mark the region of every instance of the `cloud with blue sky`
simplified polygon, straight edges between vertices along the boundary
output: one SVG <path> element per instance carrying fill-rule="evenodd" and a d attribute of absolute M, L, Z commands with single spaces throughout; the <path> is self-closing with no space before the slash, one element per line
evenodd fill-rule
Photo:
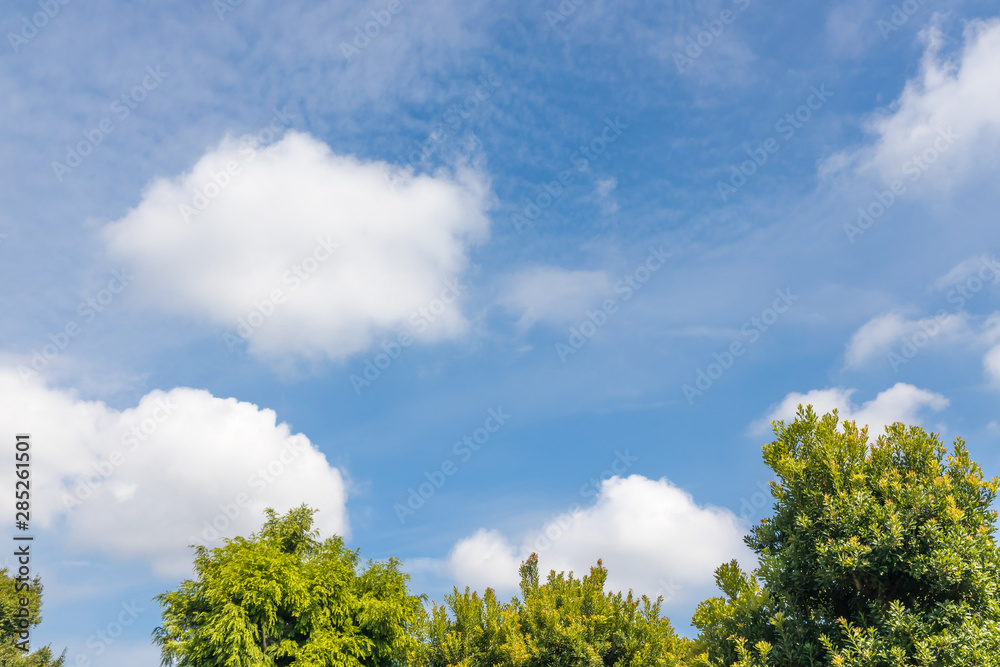
<path fill-rule="evenodd" d="M 961 436 L 989 476 L 1000 473 L 1000 291 L 1000 189 L 1000 15 L 983 0 L 840 2 L 819 6 L 737 0 L 660 3 L 536 0 L 521 3 L 192 1 L 147 3 L 15 0 L 2 11 L 0 163 L 0 439 L 33 434 L 35 569 L 45 583 L 44 620 L 33 641 L 66 650 L 70 665 L 159 664 L 150 634 L 160 620 L 153 598 L 190 575 L 192 549 L 256 530 L 267 507 L 313 506 L 323 535 L 341 534 L 365 558 L 401 558 L 415 591 L 439 600 L 456 585 L 516 593 L 517 565 L 534 550 L 544 569 L 584 571 L 602 557 L 610 586 L 665 597 L 664 611 L 685 635 L 696 602 L 713 593 L 712 570 L 729 559 L 755 564 L 741 536 L 771 510 L 760 447 L 801 402 L 868 426 L 872 438 L 896 420 L 921 425 L 949 440 Z M 99 639 L 125 607 L 131 620 L 113 640 Z"/>

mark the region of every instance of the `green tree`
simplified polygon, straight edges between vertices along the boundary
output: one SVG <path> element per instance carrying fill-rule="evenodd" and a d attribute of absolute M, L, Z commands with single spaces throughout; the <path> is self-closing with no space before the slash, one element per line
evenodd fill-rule
<path fill-rule="evenodd" d="M 421 662 L 429 667 L 482 667 L 491 666 L 524 667 L 674 667 L 680 664 L 689 651 L 689 642 L 676 634 L 668 621 L 660 615 L 660 599 L 654 602 L 645 596 L 636 599 L 632 593 L 604 593 L 607 571 L 600 561 L 582 579 L 551 571 L 545 584 L 539 584 L 537 555 L 533 554 L 520 567 L 522 600 L 515 598 L 506 604 L 498 601 L 491 588 L 481 597 L 476 593 L 455 591 L 446 598 L 447 607 L 434 605 L 426 632 L 425 651 Z"/>
<path fill-rule="evenodd" d="M 31 654 L 15 645 L 23 640 L 20 635 L 22 620 L 26 620 L 29 628 L 36 627 L 41 621 L 42 584 L 37 576 L 26 588 L 12 577 L 5 568 L 0 570 L 0 643 L 0 664 L 4 667 L 61 667 L 64 663 L 65 652 L 57 659 L 53 659 L 50 647 L 46 646 Z M 21 599 L 28 600 L 27 617 L 23 616 Z"/>
<path fill-rule="evenodd" d="M 745 542 L 759 555 L 759 569 L 747 575 L 733 562 L 718 568 L 716 579 L 725 596 L 703 601 L 693 618 L 709 664 L 747 667 L 825 665 L 860 667 L 943 665 L 958 667 L 994 667 L 1000 664 L 1000 554 L 995 538 L 996 511 L 991 510 L 999 480 L 985 480 L 980 467 L 970 460 L 964 441 L 957 439 L 950 453 L 934 434 L 897 422 L 874 442 L 852 422 L 839 423 L 837 412 L 818 418 L 811 407 L 800 407 L 794 423 L 774 422 L 775 440 L 763 448 L 765 461 L 778 477 L 771 485 L 775 515 L 753 528 Z"/>
<path fill-rule="evenodd" d="M 423 614 L 421 599 L 407 594 L 408 576 L 402 573 L 398 559 L 369 563 L 361 570 L 357 551 L 348 550 L 339 536 L 320 541 L 312 527 L 315 510 L 302 506 L 281 517 L 268 508 L 266 522 L 258 534 L 229 540 L 220 548 L 196 547 L 195 580 L 184 581 L 177 590 L 156 596 L 164 610 L 162 626 L 154 630 L 154 641 L 162 648 L 163 664 L 184 667 L 377 667 L 403 664 L 418 645 L 410 632 Z"/>

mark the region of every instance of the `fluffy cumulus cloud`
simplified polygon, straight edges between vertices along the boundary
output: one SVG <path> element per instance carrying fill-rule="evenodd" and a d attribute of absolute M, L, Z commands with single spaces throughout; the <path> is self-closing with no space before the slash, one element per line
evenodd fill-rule
<path fill-rule="evenodd" d="M 505 592 L 517 589 L 519 563 L 532 552 L 538 553 L 542 570 L 570 570 L 582 575 L 601 558 L 609 570 L 608 588 L 614 590 L 632 589 L 640 594 L 663 595 L 672 604 L 688 604 L 709 594 L 713 586 L 713 573 L 717 566 L 734 558 L 752 567 L 755 558 L 742 541 L 744 530 L 736 516 L 729 510 L 698 505 L 691 495 L 664 479 L 654 480 L 637 474 L 624 478 L 616 476 L 604 481 L 592 506 L 572 509 L 515 540 L 495 530 L 483 529 L 456 544 L 448 558 L 448 569 L 454 579 L 481 590 L 488 586 Z"/>
<path fill-rule="evenodd" d="M 513 544 L 499 531 L 481 528 L 473 535 L 458 542 L 450 553 L 447 566 L 449 574 L 456 580 L 481 591 L 488 587 L 503 591 L 515 589 L 519 583 L 518 568 L 523 558 L 518 547 Z"/>
<path fill-rule="evenodd" d="M 203 318 L 227 329 L 229 344 L 247 344 L 251 352 L 266 357 L 341 358 L 368 348 L 376 337 L 392 330 L 408 329 L 415 339 L 429 341 L 459 336 L 468 325 L 460 309 L 461 275 L 467 265 L 469 247 L 488 238 L 488 187 L 477 170 L 459 167 L 453 174 L 417 175 L 381 162 L 368 162 L 332 153 L 326 145 L 306 134 L 290 132 L 281 140 L 267 146 L 229 138 L 201 158 L 189 173 L 152 181 L 139 204 L 121 219 L 106 226 L 103 232 L 111 255 L 129 262 L 137 276 L 134 291 L 150 304 Z"/>
<path fill-rule="evenodd" d="M 542 266 L 523 270 L 507 278 L 498 301 L 506 309 L 519 317 L 518 326 L 524 331 L 539 322 L 558 325 L 585 319 L 587 309 L 592 307 L 611 291 L 611 284 L 606 273 L 602 271 L 568 270 L 556 267 Z"/>
<path fill-rule="evenodd" d="M 888 182 L 895 179 L 916 180 L 932 168 L 934 176 L 923 181 L 944 187 L 970 173 L 996 164 L 997 149 L 1000 145 L 1000 90 L 994 83 L 1000 75 L 1000 18 L 988 21 L 974 20 L 966 26 L 963 49 L 953 57 L 941 55 L 945 40 L 937 28 L 932 27 L 921 33 L 927 44 L 919 75 L 909 82 L 896 102 L 889 108 L 870 119 L 867 128 L 874 136 L 874 144 L 854 153 L 837 155 L 826 164 L 824 172 L 851 165 L 860 173 L 876 176 Z"/>
<path fill-rule="evenodd" d="M 768 432 L 770 422 L 778 420 L 789 422 L 794 420 L 798 405 L 812 405 L 817 414 L 821 415 L 836 409 L 842 421 L 856 421 L 859 427 L 867 425 L 871 436 L 876 436 L 884 431 L 885 426 L 898 422 L 921 425 L 926 411 L 941 411 L 949 405 L 949 400 L 944 396 L 901 382 L 880 393 L 873 399 L 860 405 L 853 403 L 852 399 L 855 389 L 833 388 L 810 391 L 804 394 L 796 392 L 790 393 L 761 420 L 751 425 L 750 432 L 758 435 Z"/>
<path fill-rule="evenodd" d="M 31 433 L 33 522 L 42 529 L 57 529 L 73 549 L 147 561 L 159 574 L 187 574 L 191 562 L 190 543 L 219 546 L 221 536 L 245 535 L 258 529 L 266 506 L 282 512 L 304 503 L 318 509 L 317 526 L 326 535 L 348 532 L 345 479 L 302 434 L 293 434 L 286 423 L 277 423 L 274 411 L 231 398 L 218 398 L 205 391 L 187 388 L 149 392 L 133 407 L 118 411 L 101 402 L 79 400 L 72 393 L 48 387 L 36 379 L 23 380 L 11 369 L 0 369 L 0 430 L 6 433 Z M 4 478 L 0 488 L 7 497 L 13 496 L 13 478 Z"/>

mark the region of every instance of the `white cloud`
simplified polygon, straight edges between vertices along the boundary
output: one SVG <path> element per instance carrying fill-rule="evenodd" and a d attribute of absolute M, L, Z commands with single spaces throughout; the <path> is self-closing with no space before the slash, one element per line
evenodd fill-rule
<path fill-rule="evenodd" d="M 517 588 L 519 580 L 518 569 L 523 557 L 519 556 L 517 547 L 510 543 L 504 535 L 496 530 L 479 529 L 475 534 L 458 542 L 449 555 L 448 569 L 455 581 L 462 582 L 476 590 L 482 591 L 489 587 L 506 592 Z"/>
<path fill-rule="evenodd" d="M 845 356 L 847 367 L 857 367 L 872 357 L 884 352 L 897 342 L 907 329 L 908 322 L 898 313 L 893 312 L 878 316 L 863 325 L 852 337 L 848 344 Z"/>
<path fill-rule="evenodd" d="M 586 310 L 592 307 L 605 295 L 611 292 L 611 282 L 604 271 L 567 270 L 556 267 L 534 267 L 510 276 L 503 287 L 499 301 L 508 311 L 520 316 L 519 327 L 524 331 L 539 322 L 558 325 L 578 321 L 586 317 Z"/>
<path fill-rule="evenodd" d="M 616 178 L 610 177 L 611 178 L 601 179 L 596 182 L 596 187 L 595 189 L 598 196 L 603 198 L 609 196 L 617 187 L 618 183 Z"/>
<path fill-rule="evenodd" d="M 0 368 L 0 432 L 32 434 L 32 520 L 37 527 L 58 530 L 74 550 L 101 552 L 112 557 L 145 560 L 160 574 L 188 574 L 192 555 L 187 545 L 197 542 L 218 547 L 217 534 L 204 528 L 215 521 L 222 536 L 246 535 L 258 529 L 266 506 L 283 512 L 304 502 L 317 510 L 317 527 L 326 535 L 347 533 L 346 487 L 341 473 L 301 434 L 293 434 L 286 423 L 277 423 L 275 412 L 249 403 L 215 397 L 206 391 L 187 388 L 149 392 L 134 407 L 119 411 L 99 402 L 79 400 L 69 392 L 53 389 L 32 378 L 23 382 L 14 370 Z M 6 497 L 13 497 L 13 478 L 5 476 L 0 488 Z"/>
<path fill-rule="evenodd" d="M 547 522 L 537 530 L 517 539 L 510 539 L 498 531 L 482 529 L 457 543 L 449 557 L 448 566 L 454 580 L 482 589 L 489 586 L 505 592 L 517 589 L 519 563 L 532 552 L 539 552 L 541 570 L 573 571 L 579 575 L 586 573 L 600 557 L 609 571 L 608 586 L 610 590 L 633 590 L 639 594 L 675 596 L 671 602 L 682 604 L 697 600 L 712 592 L 714 568 L 734 558 L 751 567 L 755 558 L 742 541 L 744 530 L 736 516 L 727 509 L 701 506 L 686 492 L 665 479 L 653 480 L 637 474 L 626 478 L 614 477 L 603 482 L 594 506 L 576 508 Z"/>
<path fill-rule="evenodd" d="M 854 369 L 862 367 L 876 357 L 885 356 L 894 369 L 915 356 L 919 351 L 932 344 L 962 344 L 964 350 L 981 354 L 983 349 L 988 349 L 983 359 L 985 374 L 1000 386 L 1000 354 L 995 346 L 1000 338 L 1000 311 L 984 316 L 974 316 L 963 310 L 950 314 L 940 310 L 936 316 L 919 319 L 910 319 L 895 311 L 877 316 L 859 328 L 848 343 L 845 353 L 845 367 Z M 933 283 L 936 289 L 947 292 L 947 301 L 962 306 L 972 300 L 986 287 L 1000 280 L 1000 267 L 993 258 L 983 255 L 962 261 Z"/>
<path fill-rule="evenodd" d="M 267 357 L 342 358 L 368 348 L 377 336 L 405 327 L 420 341 L 458 337 L 468 326 L 457 303 L 425 313 L 443 295 L 456 300 L 448 284 L 455 284 L 468 264 L 468 247 L 488 237 L 488 188 L 480 174 L 472 169 L 458 169 L 455 175 L 415 175 L 381 162 L 366 162 L 332 153 L 326 145 L 304 133 L 290 132 L 280 141 L 264 148 L 229 138 L 203 156 L 188 174 L 152 181 L 138 206 L 103 230 L 111 253 L 129 262 L 137 276 L 133 290 L 155 306 L 203 317 L 235 333 L 241 318 L 249 324 L 249 351 Z"/>
<path fill-rule="evenodd" d="M 983 366 L 986 377 L 995 388 L 1000 388 L 1000 347 L 997 343 L 1000 339 L 1000 312 L 995 312 L 984 321 L 977 343 L 989 347 L 983 357 Z"/>
<path fill-rule="evenodd" d="M 870 436 L 876 436 L 884 431 L 884 427 L 896 422 L 915 425 L 923 425 L 922 414 L 927 410 L 938 412 L 949 406 L 949 400 L 942 395 L 901 382 L 880 393 L 873 399 L 861 405 L 856 405 L 850 400 L 856 389 L 833 388 L 810 391 L 804 394 L 796 392 L 790 393 L 761 420 L 751 425 L 750 432 L 755 435 L 765 434 L 770 428 L 770 422 L 778 420 L 789 422 L 794 420 L 798 405 L 811 405 L 819 416 L 836 409 L 842 421 L 856 421 L 859 428 L 868 424 Z"/>
<path fill-rule="evenodd" d="M 911 339 L 916 333 L 920 335 L 921 348 L 930 342 L 951 340 L 969 333 L 966 313 L 947 314 L 915 320 L 908 319 L 897 312 L 890 312 L 873 318 L 857 330 L 848 343 L 844 359 L 848 368 L 858 368 L 873 358 L 884 354 L 903 345 L 906 339 Z"/>
<path fill-rule="evenodd" d="M 983 360 L 985 372 L 993 384 L 1000 386 L 1000 346 L 995 346 L 988 351 Z"/>
<path fill-rule="evenodd" d="M 925 177 L 921 184 L 931 183 L 944 187 L 970 173 L 996 164 L 997 149 L 1000 144 L 1000 89 L 994 84 L 1000 75 L 1000 18 L 989 21 L 972 21 L 965 27 L 965 46 L 957 58 L 945 58 L 941 54 L 944 38 L 935 26 L 920 33 L 927 44 L 919 76 L 908 82 L 900 96 L 892 106 L 874 115 L 867 124 L 867 128 L 875 137 L 873 144 L 852 154 L 832 156 L 820 171 L 826 173 L 853 164 L 859 173 L 876 175 L 885 181 L 923 173 L 933 166 L 933 178 Z M 949 145 L 940 138 L 950 131 L 958 137 Z M 928 155 L 924 168 L 918 162 L 926 151 Z"/>
<path fill-rule="evenodd" d="M 613 177 L 598 180 L 595 185 L 595 195 L 601 211 L 602 215 L 610 216 L 618 212 L 619 206 L 613 194 L 618 185 L 617 179 Z"/>
<path fill-rule="evenodd" d="M 1000 268 L 995 257 L 985 254 L 971 257 L 959 263 L 933 284 L 939 290 L 953 290 L 957 287 L 965 285 L 967 290 L 977 287 L 981 288 L 983 284 L 996 284 L 1000 279 Z"/>
<path fill-rule="evenodd" d="M 988 316 L 982 324 L 981 331 L 979 338 L 980 342 L 985 345 L 994 345 L 1000 338 L 1000 310 Z"/>

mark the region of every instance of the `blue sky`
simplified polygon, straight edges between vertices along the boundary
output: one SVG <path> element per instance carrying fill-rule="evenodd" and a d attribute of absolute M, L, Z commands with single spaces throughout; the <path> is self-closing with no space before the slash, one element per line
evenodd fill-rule
<path fill-rule="evenodd" d="M 996 180 L 1000 142 L 1000 20 L 989 2 L 840 2 L 818 7 L 753 0 L 612 4 L 595 0 L 474 4 L 451 2 L 58 2 L 8 2 L 2 14 L 0 188 L 0 433 L 33 433 L 35 566 L 46 584 L 44 616 L 34 642 L 67 649 L 71 665 L 157 665 L 149 637 L 160 616 L 152 598 L 189 574 L 190 542 L 247 533 L 258 527 L 264 507 L 316 506 L 324 533 L 340 532 L 367 558 L 401 557 L 417 591 L 438 599 L 455 584 L 513 592 L 518 561 L 539 549 L 543 568 L 582 570 L 603 557 L 613 585 L 666 596 L 666 612 L 684 633 L 695 603 L 712 593 L 711 570 L 733 557 L 754 564 L 739 537 L 768 510 L 760 490 L 770 477 L 759 456 L 771 419 L 788 419 L 801 401 L 880 427 L 898 419 L 966 440 L 988 475 L 999 473 L 1000 317 Z"/>

